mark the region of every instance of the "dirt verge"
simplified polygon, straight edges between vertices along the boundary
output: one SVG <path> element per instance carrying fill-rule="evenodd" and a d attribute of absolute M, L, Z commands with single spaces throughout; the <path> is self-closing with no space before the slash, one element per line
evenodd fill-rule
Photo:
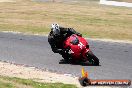
<path fill-rule="evenodd" d="M 15 77 L 27 79 L 34 79 L 32 80 L 40 82 L 53 83 L 59 83 L 70 84 L 74 84 L 76 85 L 80 88 L 80 85 L 78 81 L 78 77 L 75 77 L 69 74 L 60 74 L 54 73 L 47 71 L 43 70 L 33 67 L 29 67 L 22 65 L 14 64 L 0 61 L 0 70 L 1 68 L 0 73 L 0 75 L 4 76 Z"/>

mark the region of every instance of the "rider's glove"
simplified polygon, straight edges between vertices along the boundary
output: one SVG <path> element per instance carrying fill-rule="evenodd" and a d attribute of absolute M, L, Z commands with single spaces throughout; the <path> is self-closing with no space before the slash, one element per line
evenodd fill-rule
<path fill-rule="evenodd" d="M 82 34 L 81 33 L 77 33 L 78 36 L 82 37 Z"/>
<path fill-rule="evenodd" d="M 87 43 L 86 48 L 89 48 L 89 45 Z"/>

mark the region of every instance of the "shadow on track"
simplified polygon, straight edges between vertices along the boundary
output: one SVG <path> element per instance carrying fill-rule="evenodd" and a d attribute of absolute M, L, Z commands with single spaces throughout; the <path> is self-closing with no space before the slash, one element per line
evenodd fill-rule
<path fill-rule="evenodd" d="M 63 59 L 61 59 L 59 63 L 60 64 L 68 64 L 75 65 L 88 66 L 102 66 L 100 65 L 93 65 L 89 63 L 77 62 L 70 61 L 66 61 Z"/>

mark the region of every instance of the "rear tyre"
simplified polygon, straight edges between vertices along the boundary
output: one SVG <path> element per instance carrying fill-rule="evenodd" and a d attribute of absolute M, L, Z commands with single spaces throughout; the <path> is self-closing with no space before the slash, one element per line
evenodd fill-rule
<path fill-rule="evenodd" d="M 93 51 L 89 51 L 86 55 L 88 59 L 89 63 L 93 64 L 91 65 L 99 66 L 99 59 L 91 52 Z"/>

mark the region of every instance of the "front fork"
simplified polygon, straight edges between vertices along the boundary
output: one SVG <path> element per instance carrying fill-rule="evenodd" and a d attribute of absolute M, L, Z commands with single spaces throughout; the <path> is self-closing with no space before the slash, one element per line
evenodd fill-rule
<path fill-rule="evenodd" d="M 89 58 L 85 55 L 91 50 L 88 48 L 87 48 L 83 51 L 82 55 L 83 57 L 83 61 L 87 61 L 88 59 Z"/>

